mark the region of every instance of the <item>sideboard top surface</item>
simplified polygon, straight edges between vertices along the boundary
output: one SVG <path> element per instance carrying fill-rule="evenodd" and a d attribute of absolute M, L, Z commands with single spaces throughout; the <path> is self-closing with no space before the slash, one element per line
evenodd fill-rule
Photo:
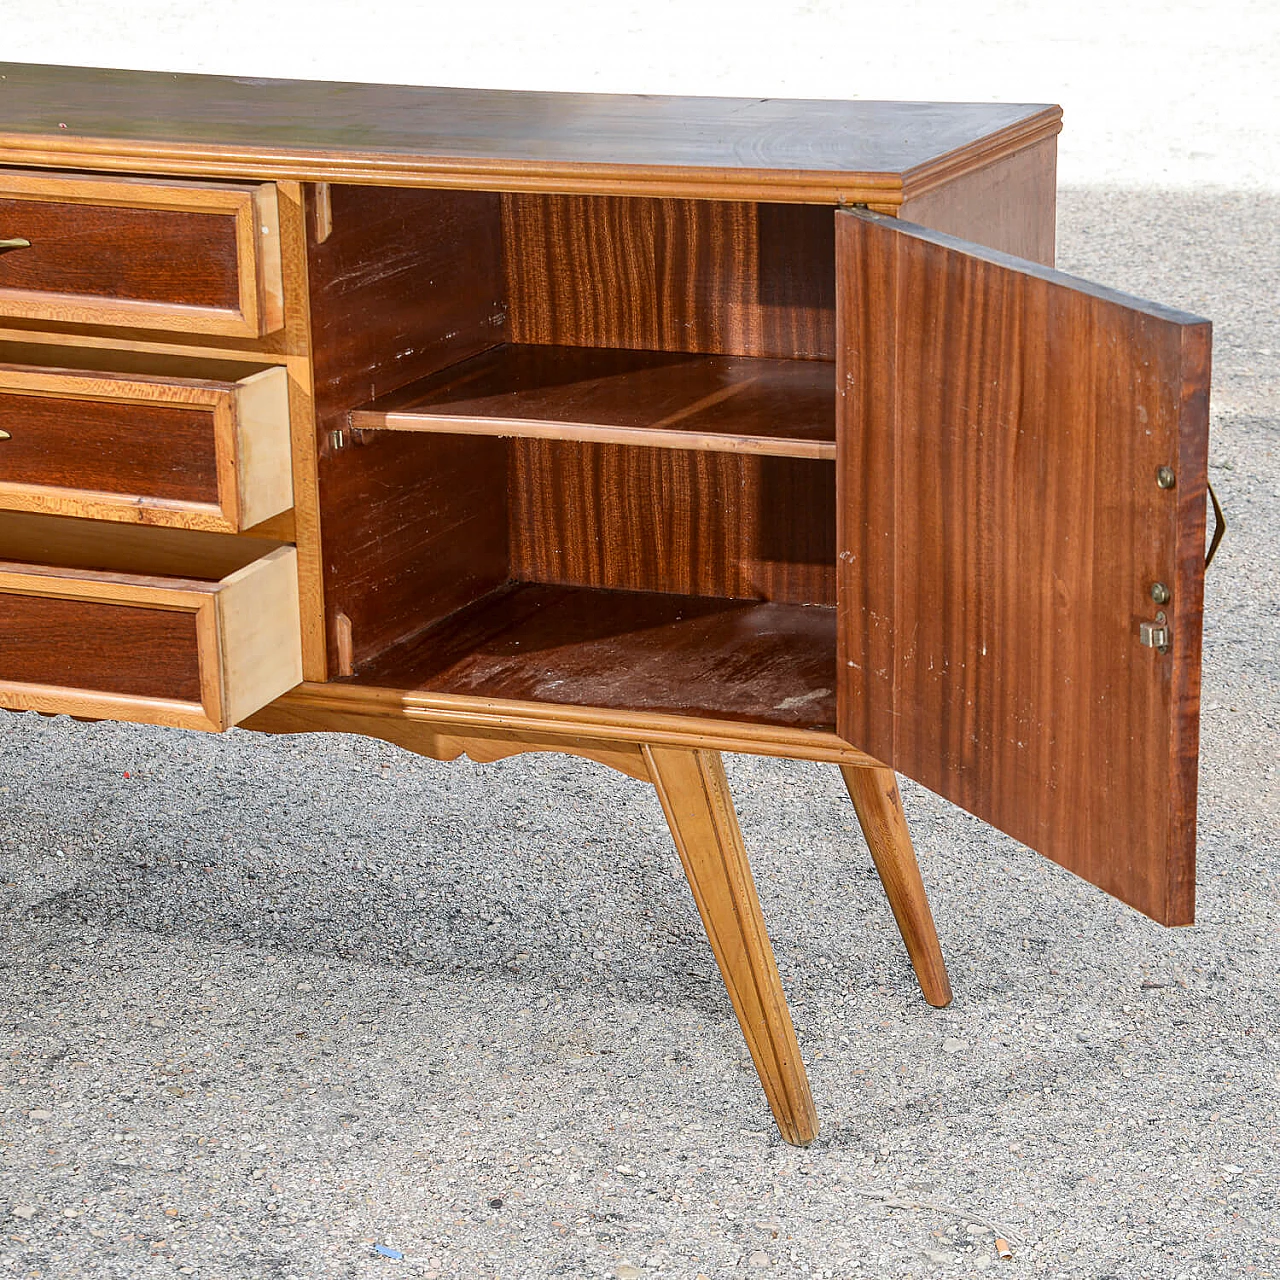
<path fill-rule="evenodd" d="M 709 98 L 440 88 L 284 80 L 0 63 L 0 163 L 196 174 L 484 187 L 492 189 L 591 191 L 820 202 L 897 200 L 1060 130 L 1061 110 L 1046 105 Z"/>

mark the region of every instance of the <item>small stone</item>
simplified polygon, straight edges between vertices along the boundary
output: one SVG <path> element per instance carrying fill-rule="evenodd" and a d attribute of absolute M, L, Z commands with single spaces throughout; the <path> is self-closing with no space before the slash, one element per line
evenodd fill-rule
<path fill-rule="evenodd" d="M 968 1048 L 968 1043 L 963 1039 L 952 1037 L 947 1037 L 943 1039 L 942 1047 L 943 1051 L 950 1054 L 958 1053 Z"/>
<path fill-rule="evenodd" d="M 749 1255 L 748 1262 L 749 1266 L 757 1268 L 770 1267 L 770 1260 L 768 1254 L 762 1250 L 755 1250 Z"/>
<path fill-rule="evenodd" d="M 11 1208 L 11 1215 L 16 1218 L 23 1220 L 29 1220 L 34 1217 L 37 1211 L 36 1206 L 26 1205 L 19 1205 Z"/>
<path fill-rule="evenodd" d="M 296 985 L 296 990 L 303 992 L 305 992 L 313 990 L 313 984 L 306 982 L 301 982 Z"/>
<path fill-rule="evenodd" d="M 924 1256 L 929 1262 L 936 1265 L 945 1265 L 955 1261 L 955 1255 L 937 1250 L 924 1250 Z"/>
<path fill-rule="evenodd" d="M 630 1263 L 623 1262 L 616 1265 L 614 1274 L 617 1280 L 640 1280 L 644 1273 L 642 1269 Z"/>
<path fill-rule="evenodd" d="M 64 1218 L 73 1219 L 79 1216 L 79 1212 L 76 1210 L 71 1208 L 67 1208 L 62 1211 L 62 1215 Z"/>
<path fill-rule="evenodd" d="M 491 1209 L 502 1209 L 504 1202 L 502 1198 L 495 1197 L 489 1200 L 488 1204 Z"/>
<path fill-rule="evenodd" d="M 992 1234 L 991 1229 L 985 1225 L 969 1223 L 966 1228 L 969 1235 L 974 1236 L 979 1236 L 988 1234 Z"/>
<path fill-rule="evenodd" d="M 619 1164 L 615 1169 L 616 1172 L 623 1175 L 634 1175 L 636 1171 L 634 1167 Z"/>
<path fill-rule="evenodd" d="M 52 1113 L 44 1109 L 33 1109 L 28 1112 L 28 1117 L 33 1120 L 38 1121 L 49 1121 L 52 1117 Z"/>

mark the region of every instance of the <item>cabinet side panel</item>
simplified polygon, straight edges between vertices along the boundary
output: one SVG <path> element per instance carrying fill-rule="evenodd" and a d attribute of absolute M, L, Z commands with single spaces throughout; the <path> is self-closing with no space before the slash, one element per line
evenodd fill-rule
<path fill-rule="evenodd" d="M 331 671 L 336 673 L 340 650 L 358 665 L 427 622 L 506 579 L 505 454 L 501 442 L 467 439 L 428 441 L 382 436 L 358 444 L 346 430 L 349 410 L 506 339 L 498 195 L 486 193 L 331 186 L 319 202 L 312 191 L 308 244 L 326 602 Z"/>
<path fill-rule="evenodd" d="M 511 441 L 511 575 L 521 580 L 558 584 L 826 605 L 835 603 L 835 477 L 830 461 L 524 439 Z"/>
<path fill-rule="evenodd" d="M 511 339 L 516 342 L 779 357 L 832 358 L 834 353 L 834 239 L 829 208 L 815 206 L 615 197 L 509 194 L 502 197 L 507 289 L 511 305 Z"/>
<path fill-rule="evenodd" d="M 902 219 L 1047 266 L 1054 265 L 1056 221 L 1056 161 L 1057 139 L 1055 135 L 904 202 L 897 212 Z"/>
<path fill-rule="evenodd" d="M 508 574 L 507 537 L 507 441 L 500 439 L 376 432 L 363 434 L 333 459 L 323 491 L 328 516 L 325 545 L 334 662 L 339 675 L 347 660 L 354 669 L 406 637 L 506 581 Z M 341 545 L 334 551 L 335 528 L 341 528 Z"/>

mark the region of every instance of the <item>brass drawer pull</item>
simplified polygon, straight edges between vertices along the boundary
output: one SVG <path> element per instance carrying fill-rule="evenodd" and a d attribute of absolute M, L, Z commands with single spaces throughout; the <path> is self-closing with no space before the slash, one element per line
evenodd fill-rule
<path fill-rule="evenodd" d="M 0 253 L 23 248 L 31 247 L 31 242 L 23 238 L 10 238 L 8 239 L 0 239 Z"/>
<path fill-rule="evenodd" d="M 0 441 L 8 440 L 12 438 L 10 433 L 0 428 Z"/>

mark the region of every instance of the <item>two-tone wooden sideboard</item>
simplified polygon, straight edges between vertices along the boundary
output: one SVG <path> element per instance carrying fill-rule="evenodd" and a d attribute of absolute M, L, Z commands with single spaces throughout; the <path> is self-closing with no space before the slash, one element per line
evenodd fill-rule
<path fill-rule="evenodd" d="M 562 750 L 654 784 L 781 1134 L 808 1143 L 817 1120 L 720 760 L 726 749 L 839 765 L 927 1000 L 945 1005 L 951 992 L 894 779 L 900 771 L 1166 924 L 1192 919 L 1210 325 L 1053 271 L 1057 107 L 636 97 L 366 86 L 11 65 L 0 67 L 0 707 L 200 729 L 333 730 L 375 735 L 437 759 Z"/>

